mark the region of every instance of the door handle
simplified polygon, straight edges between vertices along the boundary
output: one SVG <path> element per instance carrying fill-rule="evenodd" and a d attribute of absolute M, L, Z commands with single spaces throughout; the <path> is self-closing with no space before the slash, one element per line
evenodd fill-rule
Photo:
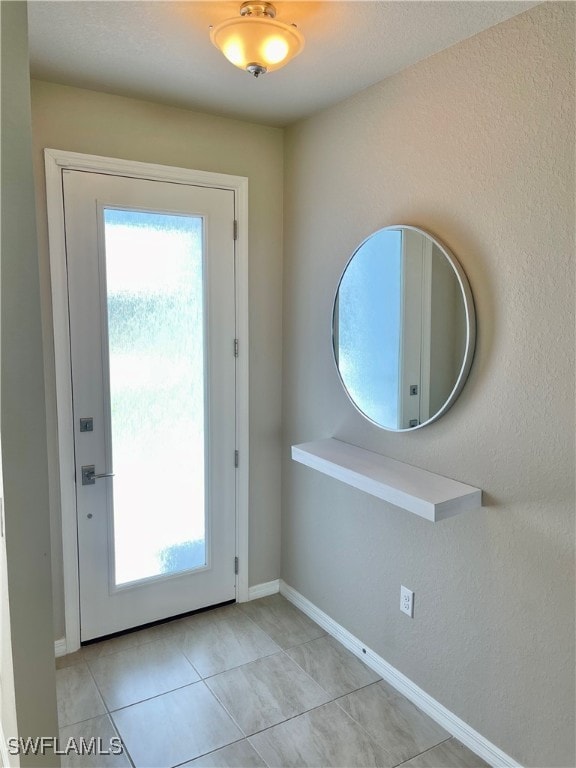
<path fill-rule="evenodd" d="M 109 477 L 113 477 L 115 473 L 107 473 L 95 474 L 95 465 L 86 465 L 81 467 L 82 485 L 91 485 L 95 484 L 96 479 L 104 478 Z"/>

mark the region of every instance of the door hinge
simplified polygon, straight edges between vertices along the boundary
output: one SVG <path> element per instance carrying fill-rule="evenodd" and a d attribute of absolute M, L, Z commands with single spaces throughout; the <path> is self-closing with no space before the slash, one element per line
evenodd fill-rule
<path fill-rule="evenodd" d="M 234 464 L 235 468 L 238 468 L 239 466 L 239 451 L 237 450 L 235 450 L 234 455 Z"/>
<path fill-rule="evenodd" d="M 234 220 L 233 225 L 233 239 L 235 242 L 238 238 L 238 221 L 236 220 Z"/>
<path fill-rule="evenodd" d="M 239 558 L 237 555 L 234 559 L 234 571 L 236 575 L 239 573 Z"/>
<path fill-rule="evenodd" d="M 234 356 L 237 357 L 239 356 L 239 341 L 236 337 L 234 340 Z"/>

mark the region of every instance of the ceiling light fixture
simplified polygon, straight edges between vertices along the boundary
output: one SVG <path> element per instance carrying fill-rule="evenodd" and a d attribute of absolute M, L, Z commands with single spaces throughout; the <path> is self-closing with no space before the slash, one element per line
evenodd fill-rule
<path fill-rule="evenodd" d="M 256 77 L 262 74 L 279 69 L 285 65 L 304 48 L 304 38 L 295 26 L 280 22 L 275 19 L 276 11 L 271 2 L 253 2 L 249 0 L 240 6 L 240 18 L 229 19 L 211 28 L 210 37 L 213 44 L 221 50 L 224 55 L 232 64 L 251 73 Z"/>

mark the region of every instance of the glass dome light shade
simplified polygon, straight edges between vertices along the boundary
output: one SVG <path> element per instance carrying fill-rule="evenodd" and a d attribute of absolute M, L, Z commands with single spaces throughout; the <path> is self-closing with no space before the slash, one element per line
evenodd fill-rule
<path fill-rule="evenodd" d="M 249 65 L 258 65 L 268 72 L 279 69 L 300 53 L 304 46 L 304 37 L 295 27 L 264 16 L 243 17 L 226 20 L 212 29 L 210 34 L 211 40 L 231 63 L 245 71 Z"/>

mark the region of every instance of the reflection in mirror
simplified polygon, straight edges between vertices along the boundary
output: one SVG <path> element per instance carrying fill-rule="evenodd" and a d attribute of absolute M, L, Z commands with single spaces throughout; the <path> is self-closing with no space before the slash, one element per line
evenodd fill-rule
<path fill-rule="evenodd" d="M 424 232 L 413 227 L 397 226 L 377 231 L 361 245 L 350 260 L 342 276 L 334 304 L 333 327 L 334 354 L 341 379 L 353 403 L 370 420 L 389 430 L 405 430 L 419 427 L 436 419 L 452 404 L 463 385 L 471 363 L 475 333 L 473 303 L 467 280 L 455 259 L 439 242 Z"/>

